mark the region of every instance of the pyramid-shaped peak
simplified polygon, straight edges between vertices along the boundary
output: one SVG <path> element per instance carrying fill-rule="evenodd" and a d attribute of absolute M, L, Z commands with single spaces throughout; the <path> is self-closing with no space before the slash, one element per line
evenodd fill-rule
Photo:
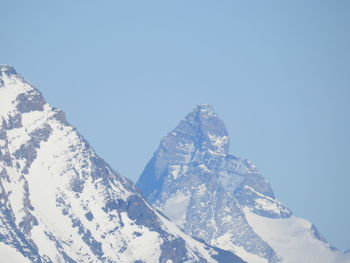
<path fill-rule="evenodd" d="M 224 155 L 228 154 L 229 148 L 229 138 L 227 130 L 224 123 L 219 117 L 219 116 L 214 110 L 213 106 L 206 104 L 202 104 L 195 107 L 178 125 L 168 136 L 163 139 L 162 146 L 172 146 L 176 145 L 176 149 L 182 148 L 176 144 L 183 145 L 194 145 L 193 151 L 198 151 L 204 152 L 208 151 L 217 155 Z"/>
<path fill-rule="evenodd" d="M 201 130 L 210 130 L 210 131 L 215 133 L 219 132 L 219 133 L 227 135 L 227 131 L 224 123 L 220 118 L 218 114 L 215 111 L 212 105 L 206 104 L 200 104 L 191 112 L 186 116 L 185 121 L 187 121 L 191 122 Z"/>

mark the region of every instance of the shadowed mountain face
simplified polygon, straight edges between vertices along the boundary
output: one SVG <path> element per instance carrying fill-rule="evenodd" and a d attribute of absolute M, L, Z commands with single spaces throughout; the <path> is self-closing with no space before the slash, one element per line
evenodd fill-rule
<path fill-rule="evenodd" d="M 182 232 L 172 223 L 146 203 L 131 181 L 113 171 L 111 167 L 100 158 L 78 132 L 66 121 L 64 113 L 46 103 L 40 92 L 30 85 L 10 66 L 0 66 L 0 259 L 0 263 L 19 262 L 166 262 L 244 262 L 232 253 L 205 244 L 189 237 Z"/>
<path fill-rule="evenodd" d="M 311 223 L 306 220 L 295 217 L 290 210 L 276 200 L 270 185 L 262 176 L 252 162 L 229 154 L 229 136 L 224 124 L 210 105 L 199 105 L 181 121 L 175 129 L 162 139 L 158 148 L 142 173 L 136 185 L 140 188 L 147 200 L 166 215 L 187 233 L 192 236 L 204 240 L 210 244 L 234 252 L 246 261 L 258 263 L 269 262 L 297 263 L 302 262 L 350 262 L 340 251 L 333 250 Z"/>

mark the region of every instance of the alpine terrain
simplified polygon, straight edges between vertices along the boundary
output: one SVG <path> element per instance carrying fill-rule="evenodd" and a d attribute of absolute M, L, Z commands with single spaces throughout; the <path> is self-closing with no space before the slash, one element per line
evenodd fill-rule
<path fill-rule="evenodd" d="M 145 168 L 136 185 L 142 190 L 146 199 L 179 226 L 188 234 L 223 249 L 232 251 L 245 260 L 252 263 L 341 263 L 350 262 L 350 255 L 341 252 L 334 248 L 325 240 L 312 223 L 304 219 L 294 216 L 290 210 L 275 199 L 275 195 L 270 185 L 259 172 L 251 161 L 229 154 L 229 148 L 230 140 L 224 124 L 210 105 L 199 105 L 181 121 L 175 129 L 162 139 L 158 148 Z"/>
<path fill-rule="evenodd" d="M 40 92 L 28 83 L 10 66 L 0 66 L 0 263 L 49 262 L 53 263 L 66 262 L 132 262 L 136 263 L 147 262 L 244 262 L 232 253 L 205 244 L 186 235 L 176 226 L 149 205 L 143 198 L 131 181 L 113 171 L 107 163 L 96 155 L 94 151 L 78 132 L 66 120 L 64 113 L 46 103 Z M 251 213 L 251 221 L 261 220 Z M 242 191 L 243 198 L 247 191 Z M 203 237 L 199 234 L 194 236 Z"/>

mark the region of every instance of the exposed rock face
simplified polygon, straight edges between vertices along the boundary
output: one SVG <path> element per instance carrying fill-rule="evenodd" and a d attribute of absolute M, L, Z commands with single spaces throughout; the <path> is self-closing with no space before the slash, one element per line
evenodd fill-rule
<path fill-rule="evenodd" d="M 22 79 L 11 66 L 0 66 L 0 263 L 6 263 L 18 260 L 22 262 L 175 262 L 244 262 L 232 253 L 201 243 L 187 236 L 145 202 L 143 198 L 131 181 L 113 171 L 111 167 L 100 158 L 78 132 L 66 120 L 63 112 L 48 105 L 38 91 Z"/>
<path fill-rule="evenodd" d="M 175 129 L 162 139 L 158 148 L 145 168 L 136 185 L 142 190 L 146 199 L 166 215 L 187 233 L 192 236 L 203 240 L 211 244 L 234 252 L 248 262 L 289 262 L 293 263 L 308 262 L 298 259 L 294 260 L 283 251 L 289 249 L 293 253 L 301 253 L 300 249 L 293 251 L 292 243 L 281 244 L 282 250 L 277 245 L 259 229 L 266 226 L 258 220 L 269 220 L 269 228 L 266 232 L 277 233 L 280 229 L 277 222 L 288 222 L 296 225 L 294 230 L 287 226 L 282 228 L 281 234 L 292 240 L 293 244 L 298 244 L 298 238 L 309 234 L 311 241 L 303 243 L 309 251 L 299 255 L 300 258 L 320 258 L 320 261 L 309 262 L 341 262 L 342 254 L 331 250 L 328 244 L 308 221 L 299 219 L 292 215 L 291 211 L 275 199 L 274 193 L 270 185 L 259 172 L 252 162 L 229 154 L 229 148 L 230 140 L 224 124 L 210 105 L 199 105 L 181 121 Z"/>

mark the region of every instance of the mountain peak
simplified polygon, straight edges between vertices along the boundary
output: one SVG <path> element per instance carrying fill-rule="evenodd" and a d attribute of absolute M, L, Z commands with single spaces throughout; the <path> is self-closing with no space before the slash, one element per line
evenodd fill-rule
<path fill-rule="evenodd" d="M 5 73 L 7 75 L 17 75 L 17 73 L 14 67 L 10 66 L 11 65 L 6 65 L 0 64 L 0 74 Z"/>
<path fill-rule="evenodd" d="M 20 124 L 19 114 L 38 110 L 41 111 L 45 103 L 45 101 L 40 92 L 27 82 L 23 79 L 21 75 L 17 73 L 13 66 L 5 65 L 0 65 L 0 103 L 1 107 L 0 112 L 0 116 L 6 116 L 6 119 L 9 119 L 11 115 L 12 117 L 17 116 L 16 122 L 19 126 Z M 10 124 L 11 123 L 7 124 L 12 127 L 14 123 Z"/>
<path fill-rule="evenodd" d="M 170 134 L 174 135 L 178 134 L 181 136 L 175 136 L 179 139 L 184 133 L 188 137 L 187 140 L 191 140 L 194 144 L 195 148 L 201 151 L 208 151 L 216 155 L 225 155 L 229 153 L 229 142 L 230 144 L 228 133 L 225 125 L 218 115 L 215 111 L 212 105 L 206 104 L 201 104 L 196 107 L 193 111 L 188 114 Z M 191 135 L 189 138 L 187 135 Z"/>
<path fill-rule="evenodd" d="M 219 117 L 217 113 L 215 111 L 213 106 L 209 104 L 200 104 L 196 106 L 196 108 L 191 112 L 202 115 L 204 118 L 205 116 L 209 117 L 209 116 L 218 118 Z"/>
<path fill-rule="evenodd" d="M 198 105 L 198 106 L 187 115 L 184 120 L 180 121 L 176 128 L 171 131 L 161 142 L 161 148 L 171 154 L 175 152 L 184 157 L 186 160 L 196 153 L 208 153 L 213 156 L 226 156 L 229 152 L 229 145 L 230 143 L 228 133 L 225 125 L 211 105 L 206 104 Z"/>

